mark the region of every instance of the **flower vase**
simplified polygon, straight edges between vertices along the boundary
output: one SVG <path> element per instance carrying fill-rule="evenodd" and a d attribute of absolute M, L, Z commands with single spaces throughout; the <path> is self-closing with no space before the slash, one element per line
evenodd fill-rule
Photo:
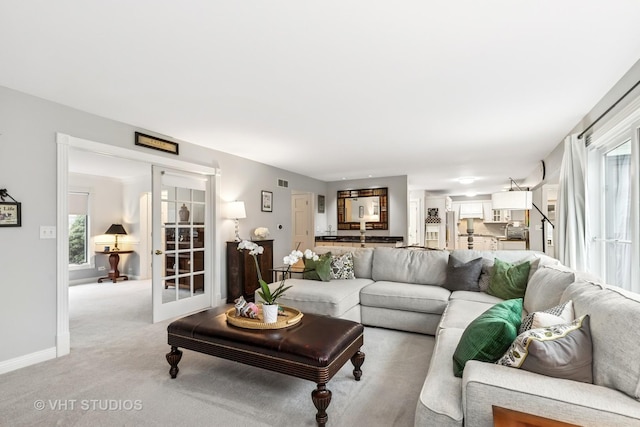
<path fill-rule="evenodd" d="M 266 323 L 276 323 L 277 321 L 278 309 L 278 305 L 276 304 L 263 304 L 262 306 L 263 322 Z"/>

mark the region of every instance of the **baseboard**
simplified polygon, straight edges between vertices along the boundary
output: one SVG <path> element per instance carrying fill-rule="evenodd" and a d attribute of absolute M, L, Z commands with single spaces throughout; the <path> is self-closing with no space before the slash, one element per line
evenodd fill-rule
<path fill-rule="evenodd" d="M 42 362 L 56 358 L 57 353 L 55 346 L 50 348 L 46 349 L 19 357 L 0 362 L 0 374 L 2 374 L 36 364 Z"/>
<path fill-rule="evenodd" d="M 91 284 L 97 283 L 97 282 L 100 277 L 105 277 L 103 276 L 95 276 L 97 277 L 92 277 L 79 279 L 69 280 L 69 286 L 74 286 L 78 285 Z M 134 275 L 127 275 L 129 278 L 129 280 L 141 280 L 140 276 Z M 109 280 L 105 279 L 104 283 L 113 283 Z M 124 280 L 119 280 L 118 283 L 120 283 Z"/>

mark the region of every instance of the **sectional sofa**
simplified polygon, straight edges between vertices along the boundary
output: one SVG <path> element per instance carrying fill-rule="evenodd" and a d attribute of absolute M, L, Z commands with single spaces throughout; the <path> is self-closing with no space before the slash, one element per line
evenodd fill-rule
<path fill-rule="evenodd" d="M 493 426 L 492 405 L 584 426 L 640 426 L 640 295 L 599 283 L 597 279 L 561 266 L 558 261 L 543 254 L 529 251 L 430 251 L 395 248 L 318 247 L 314 249 L 318 254 L 330 252 L 334 255 L 352 253 L 355 278 L 321 281 L 298 278 L 287 279 L 287 284 L 293 286 L 279 302 L 309 313 L 322 314 L 354 320 L 369 326 L 388 328 L 436 336 L 436 342 L 429 369 L 415 411 L 415 426 Z M 563 379 L 526 370 L 475 360 L 467 361 L 461 377 L 454 376 L 454 355 L 465 332 L 476 319 L 490 308 L 502 305 L 503 299 L 486 293 L 495 259 L 509 263 L 528 260 L 530 265 L 525 294 L 522 300 L 522 316 L 543 311 L 570 301 L 575 319 L 588 314 L 591 347 L 583 351 L 592 353 L 592 383 Z M 450 255 L 463 262 L 482 258 L 482 268 L 478 283 L 479 291 L 447 289 L 451 287 L 449 260 Z"/>

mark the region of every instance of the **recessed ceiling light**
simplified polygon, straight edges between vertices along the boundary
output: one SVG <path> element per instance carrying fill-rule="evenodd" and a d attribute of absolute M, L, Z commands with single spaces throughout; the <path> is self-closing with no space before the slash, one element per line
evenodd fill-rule
<path fill-rule="evenodd" d="M 464 194 L 468 197 L 475 197 L 477 194 L 477 192 L 470 191 L 472 192 L 468 192 Z"/>
<path fill-rule="evenodd" d="M 473 177 L 460 177 L 462 178 L 458 178 L 458 183 L 466 185 L 474 183 L 476 179 Z"/>

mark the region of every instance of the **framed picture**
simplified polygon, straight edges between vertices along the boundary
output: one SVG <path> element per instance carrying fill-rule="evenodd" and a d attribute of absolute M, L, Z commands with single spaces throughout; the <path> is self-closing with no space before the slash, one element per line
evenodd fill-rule
<path fill-rule="evenodd" d="M 0 227 L 21 227 L 21 203 L 17 202 L 0 202 Z"/>
<path fill-rule="evenodd" d="M 325 196 L 323 195 L 318 195 L 317 200 L 317 209 L 318 213 L 325 213 Z"/>
<path fill-rule="evenodd" d="M 135 132 L 135 145 L 141 146 L 158 150 L 166 152 L 177 155 L 179 154 L 179 147 L 178 143 L 155 137 L 137 132 Z"/>
<path fill-rule="evenodd" d="M 263 190 L 262 192 L 261 190 L 261 211 L 266 212 L 272 212 L 273 210 L 273 194 L 271 191 L 267 191 Z"/>

